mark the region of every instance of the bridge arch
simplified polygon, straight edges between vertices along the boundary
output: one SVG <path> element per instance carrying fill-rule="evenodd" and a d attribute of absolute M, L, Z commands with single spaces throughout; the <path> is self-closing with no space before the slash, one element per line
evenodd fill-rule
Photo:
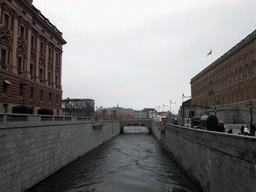
<path fill-rule="evenodd" d="M 121 119 L 120 122 L 120 130 L 121 134 L 123 132 L 123 128 L 126 126 L 145 126 L 149 131 L 150 133 L 151 131 L 151 119 Z"/>

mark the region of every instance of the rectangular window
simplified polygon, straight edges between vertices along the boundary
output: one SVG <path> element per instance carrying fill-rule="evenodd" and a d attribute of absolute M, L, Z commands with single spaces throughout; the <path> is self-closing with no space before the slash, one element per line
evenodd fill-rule
<path fill-rule="evenodd" d="M 249 75 L 249 71 L 247 67 L 246 71 L 246 75 L 248 78 Z"/>
<path fill-rule="evenodd" d="M 239 94 L 240 93 L 236 92 L 236 99 L 238 102 L 239 98 Z"/>
<path fill-rule="evenodd" d="M 50 76 L 51 78 L 51 73 L 49 71 L 48 74 L 48 85 L 52 84 L 51 83 L 51 79 Z"/>
<path fill-rule="evenodd" d="M 242 59 L 240 57 L 239 62 L 239 67 L 243 66 L 242 65 Z"/>
<path fill-rule="evenodd" d="M 57 89 L 58 86 L 58 76 L 56 74 L 55 79 L 55 83 Z"/>
<path fill-rule="evenodd" d="M 2 49 L 1 52 L 1 64 L 0 62 L 1 65 L 5 65 L 6 61 L 6 50 Z"/>
<path fill-rule="evenodd" d="M 20 71 L 21 71 L 22 59 L 21 57 L 18 57 L 17 62 L 17 70 Z"/>
<path fill-rule="evenodd" d="M 231 64 L 230 69 L 231 73 L 233 70 L 233 64 Z"/>
<path fill-rule="evenodd" d="M 241 100 L 245 99 L 243 97 L 243 91 L 241 91 Z"/>
<path fill-rule="evenodd" d="M 242 77 L 242 72 L 240 72 L 240 80 L 242 80 L 243 76 Z"/>
<path fill-rule="evenodd" d="M 246 55 L 244 56 L 245 60 L 245 64 L 248 64 L 248 56 Z"/>
<path fill-rule="evenodd" d="M 52 56 L 52 50 L 53 49 L 49 48 L 49 53 L 48 58 L 51 58 Z"/>
<path fill-rule="evenodd" d="M 49 102 L 51 102 L 51 99 L 52 95 L 53 94 L 49 93 Z"/>
<path fill-rule="evenodd" d="M 34 48 L 34 37 L 35 36 L 31 35 L 31 48 Z"/>
<path fill-rule="evenodd" d="M 3 83 L 3 94 L 7 94 L 8 85 L 4 80 Z"/>
<path fill-rule="evenodd" d="M 30 64 L 30 68 L 31 80 L 33 77 L 33 64 Z"/>
<path fill-rule="evenodd" d="M 43 53 L 44 45 L 44 43 L 42 41 L 40 44 L 40 53 Z"/>
<path fill-rule="evenodd" d="M 40 96 L 41 102 L 43 99 L 43 90 L 41 90 Z"/>
<path fill-rule="evenodd" d="M 7 113 L 8 111 L 8 104 L 3 104 L 3 113 Z"/>
<path fill-rule="evenodd" d="M 256 74 L 256 69 L 254 65 L 253 68 L 253 74 Z"/>
<path fill-rule="evenodd" d="M 43 78 L 43 69 L 41 67 L 39 70 L 39 78 L 42 82 Z"/>
<path fill-rule="evenodd" d="M 9 16 L 6 14 L 4 14 L 4 27 L 8 29 L 9 25 Z"/>
<path fill-rule="evenodd" d="M 237 60 L 235 63 L 235 69 L 239 68 L 238 67 L 237 64 Z"/>
<path fill-rule="evenodd" d="M 32 100 L 33 98 L 34 88 L 32 87 L 31 86 L 30 97 Z"/>
<path fill-rule="evenodd" d="M 253 52 L 255 51 L 251 52 L 252 60 L 255 60 L 255 52 Z"/>
<path fill-rule="evenodd" d="M 58 56 L 59 57 L 58 53 L 56 53 L 56 62 L 57 64 L 59 60 Z"/>
<path fill-rule="evenodd" d="M 56 94 L 56 103 L 58 103 L 58 94 Z"/>
<path fill-rule="evenodd" d="M 256 99 L 256 87 L 254 87 L 254 96 Z"/>
<path fill-rule="evenodd" d="M 250 97 L 250 89 L 247 89 L 247 99 L 251 98 Z"/>
<path fill-rule="evenodd" d="M 20 26 L 20 37 L 23 38 L 24 38 L 24 27 L 22 26 Z"/>

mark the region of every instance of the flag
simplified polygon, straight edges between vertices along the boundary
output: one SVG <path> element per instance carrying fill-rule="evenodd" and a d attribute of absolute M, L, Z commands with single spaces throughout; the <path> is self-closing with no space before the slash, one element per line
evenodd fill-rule
<path fill-rule="evenodd" d="M 210 51 L 207 55 L 207 56 L 211 54 L 212 54 L 212 50 L 210 50 Z"/>

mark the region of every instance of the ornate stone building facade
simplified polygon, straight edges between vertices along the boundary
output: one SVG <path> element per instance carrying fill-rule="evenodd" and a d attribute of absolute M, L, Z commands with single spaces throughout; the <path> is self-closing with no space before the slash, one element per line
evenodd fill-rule
<path fill-rule="evenodd" d="M 245 107 L 251 101 L 253 102 L 255 107 L 256 99 L 256 62 L 255 58 L 256 42 L 256 30 L 255 30 L 240 42 L 232 48 L 226 53 L 214 62 L 191 79 L 191 94 L 192 98 L 191 103 L 192 106 L 199 106 L 209 108 L 213 108 L 214 106 L 221 107 Z"/>
<path fill-rule="evenodd" d="M 62 111 L 62 88 L 61 84 L 62 62 L 62 46 L 67 43 L 62 37 L 62 33 L 45 17 L 32 4 L 32 0 L 0 0 L 0 7 L 0 63 L 0 112 L 4 112 L 11 113 L 14 106 L 27 106 L 33 108 L 33 113 L 37 114 L 39 109 L 48 109 L 52 110 L 54 115 L 61 115 Z"/>

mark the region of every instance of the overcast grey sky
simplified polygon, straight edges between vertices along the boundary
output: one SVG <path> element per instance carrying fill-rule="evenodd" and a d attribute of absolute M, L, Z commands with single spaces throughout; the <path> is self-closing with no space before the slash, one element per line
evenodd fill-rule
<path fill-rule="evenodd" d="M 190 79 L 221 56 L 249 34 L 256 29 L 256 0 L 250 0 L 118 0 L 75 0 L 71 1 L 63 0 L 34 0 L 32 4 L 63 33 L 63 38 L 68 42 L 63 47 L 63 67 L 62 76 L 63 98 L 89 98 L 95 100 L 96 106 L 109 107 L 117 106 L 124 107 L 129 107 L 137 110 L 145 108 L 155 108 L 159 106 L 168 105 L 164 110 L 170 110 L 170 101 L 177 102 L 171 106 L 176 114 L 182 102 L 182 95 L 191 96 Z M 212 48 L 212 55 L 206 56 Z"/>

